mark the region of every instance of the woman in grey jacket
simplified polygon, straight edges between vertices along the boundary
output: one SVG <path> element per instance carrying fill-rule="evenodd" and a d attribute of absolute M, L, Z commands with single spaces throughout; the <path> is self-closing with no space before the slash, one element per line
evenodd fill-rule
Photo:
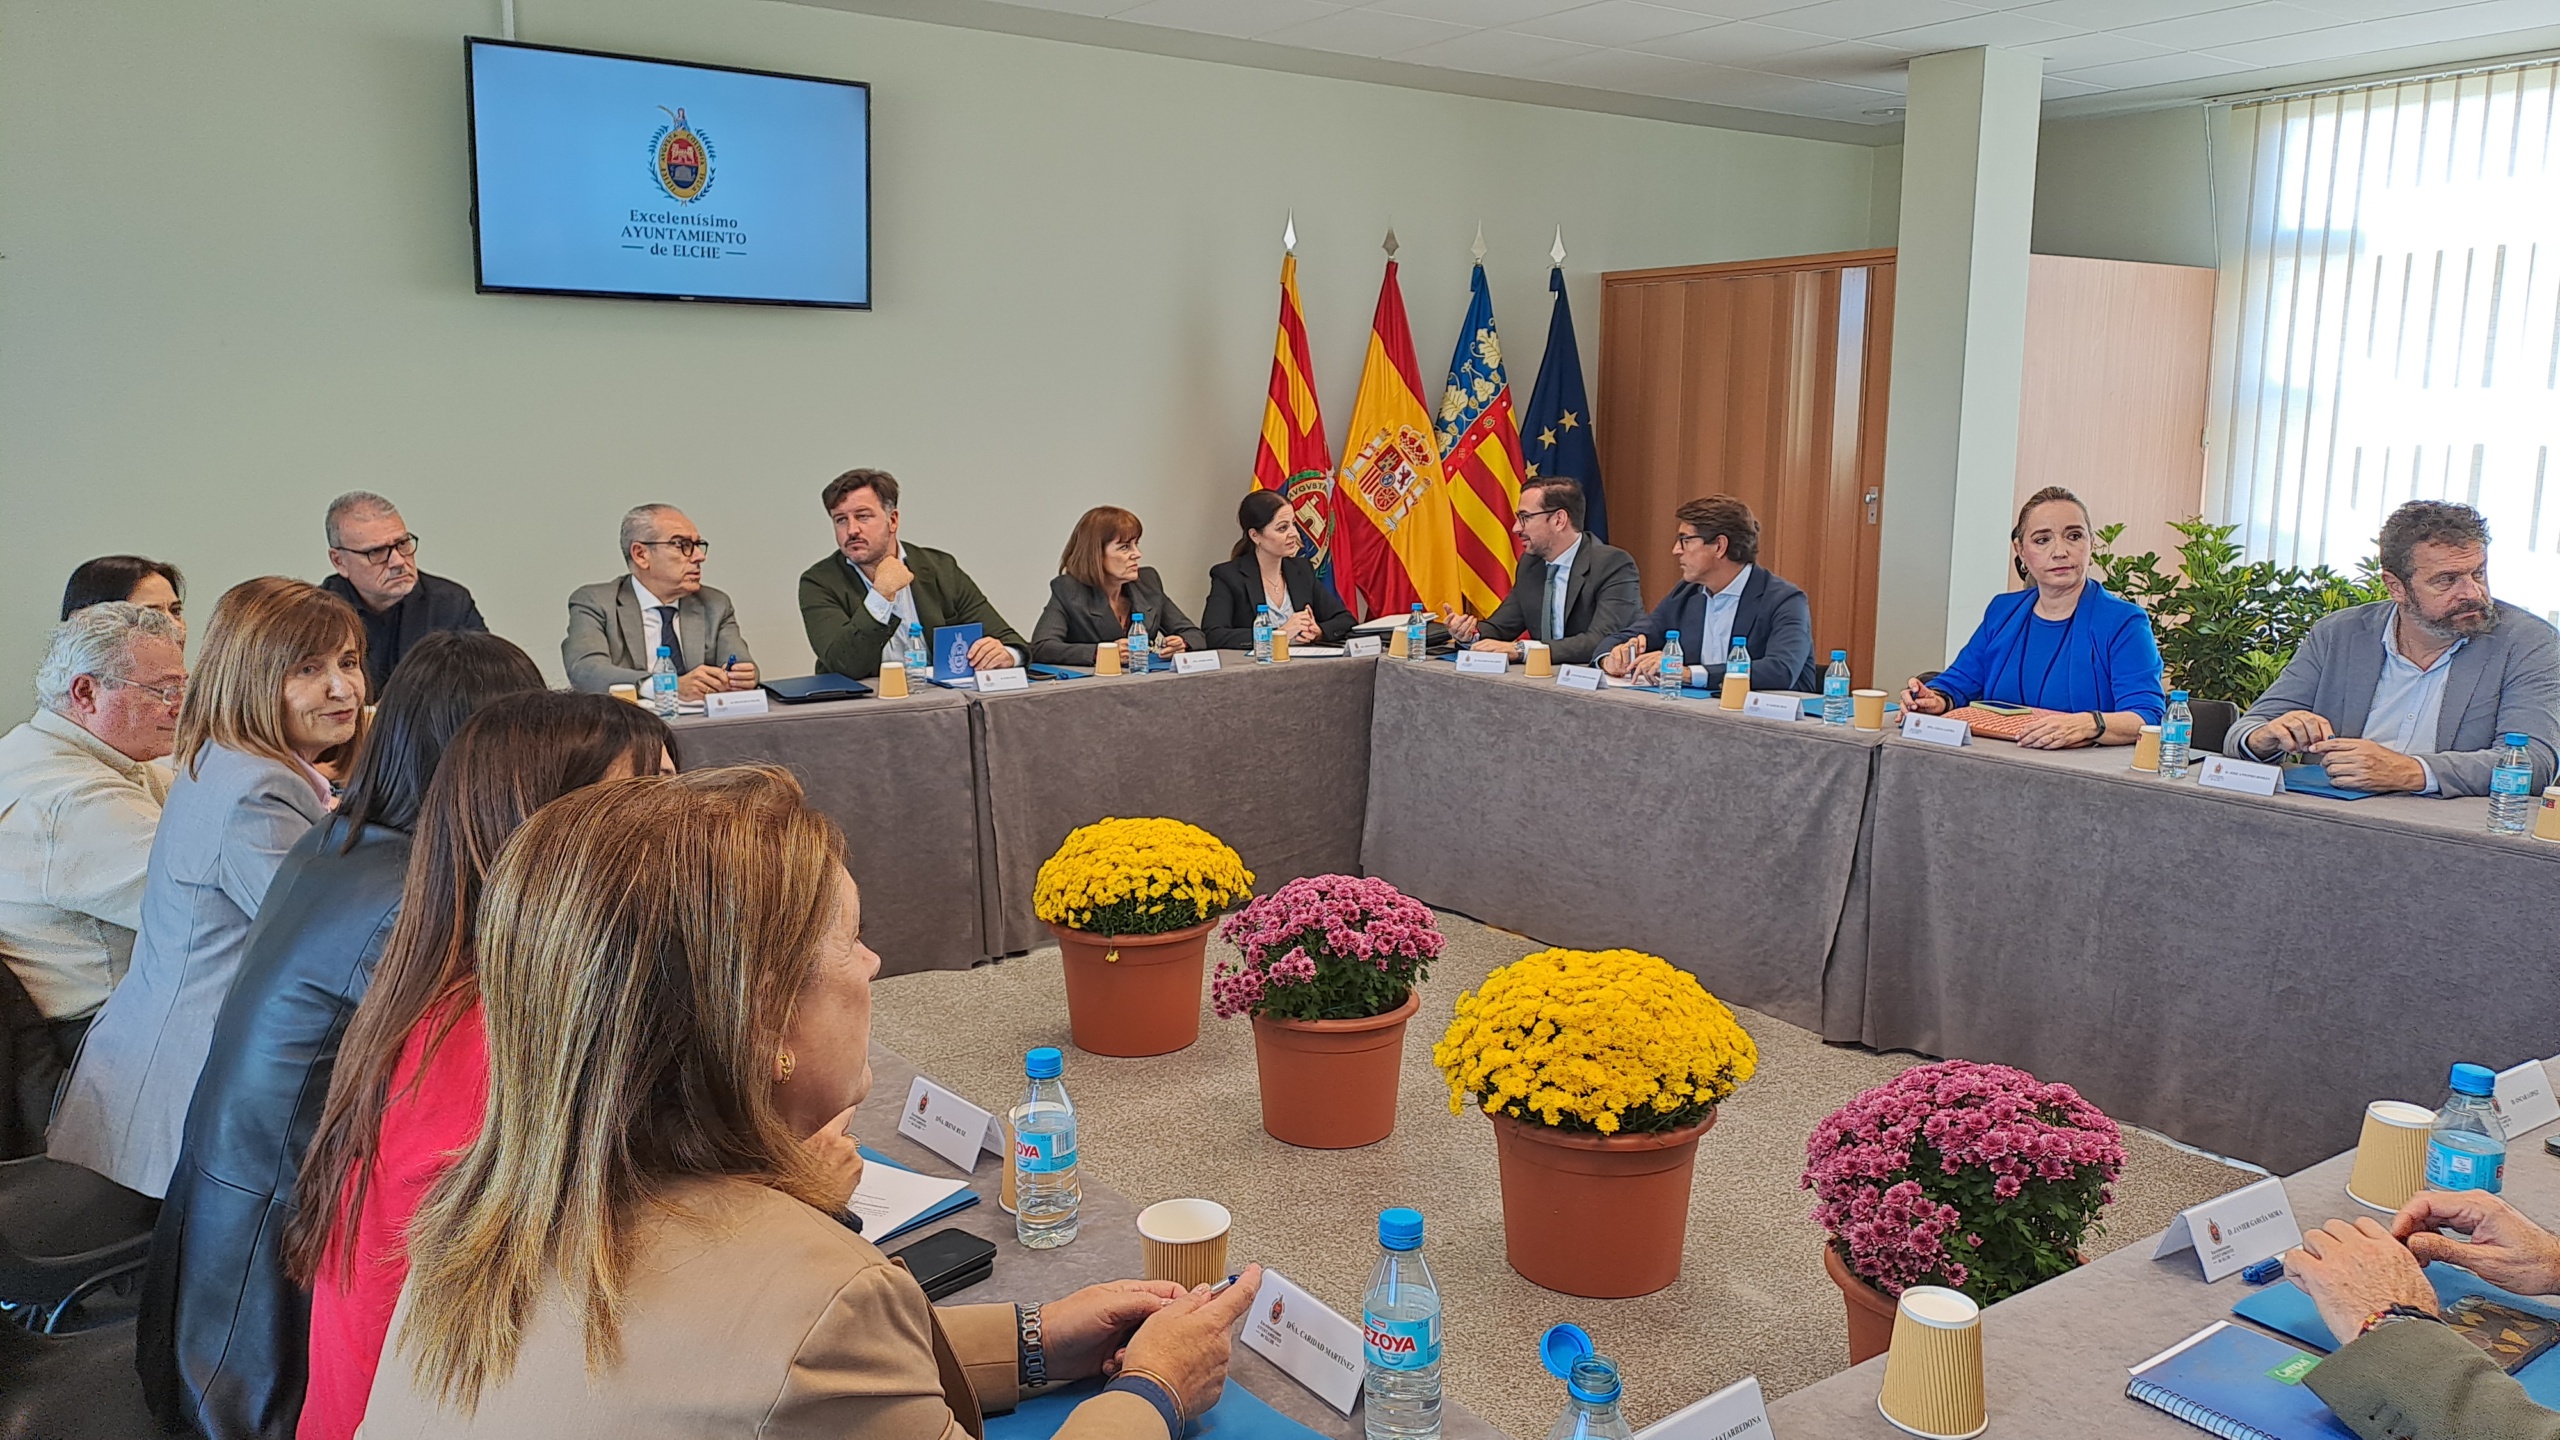
<path fill-rule="evenodd" d="M 316 766 L 350 756 L 364 731 L 365 635 L 354 609 L 318 587 L 285 577 L 262 577 L 235 586 L 218 602 L 180 719 L 173 782 L 152 849 L 131 966 L 99 1013 L 77 1059 L 49 1137 L 48 1151 L 155 1199 L 164 1194 L 179 1151 L 187 1109 L 253 919 L 286 852 L 331 808 L 330 788 Z"/>

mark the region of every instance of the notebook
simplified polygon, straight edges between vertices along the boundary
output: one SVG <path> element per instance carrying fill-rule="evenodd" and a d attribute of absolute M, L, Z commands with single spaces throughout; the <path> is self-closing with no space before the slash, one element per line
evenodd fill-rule
<path fill-rule="evenodd" d="M 873 694 L 871 686 L 843 676 L 822 673 L 805 677 L 761 681 L 759 687 L 781 704 L 797 704 L 850 699 Z"/>
<path fill-rule="evenodd" d="M 1229 1379 L 1217 1404 L 1187 1427 L 1184 1434 L 1192 1440 L 1315 1440 L 1319 1433 L 1285 1415 Z M 985 1440 L 1045 1440 L 1057 1432 L 1074 1408 L 1100 1391 L 1102 1381 L 1087 1381 L 1026 1400 L 1009 1413 L 985 1418 Z"/>
<path fill-rule="evenodd" d="M 2518 1379 L 2532 1399 L 2547 1408 L 2560 1409 L 2560 1351 L 2552 1343 L 2560 1338 L 2560 1304 L 2513 1295 L 2456 1266 L 2438 1263 L 2427 1266 L 2427 1275 L 2451 1321 L 2458 1306 L 2462 1312 L 2456 1327 Z M 2336 1348 L 2336 1340 L 2308 1298 L 2289 1279 L 2249 1295 L 2233 1307 L 2234 1313 L 2326 1353 Z"/>
<path fill-rule="evenodd" d="M 2182 1343 L 2132 1368 L 2127 1395 L 2226 1440 L 2354 1440 L 2354 1435 L 2301 1380 L 2317 1365 L 2317 1358 L 2282 1341 L 2220 1320 Z"/>
<path fill-rule="evenodd" d="M 2283 767 L 2283 786 L 2286 791 L 2348 801 L 2370 798 L 2375 793 L 2341 787 L 2330 780 L 2323 764 L 2289 764 Z"/>
<path fill-rule="evenodd" d="M 1975 704 L 1957 708 L 1950 712 L 1951 717 L 1965 722 L 1976 738 L 2015 741 L 2038 719 L 2053 712 L 2027 708 L 2003 706 L 1993 707 Z"/>
<path fill-rule="evenodd" d="M 968 1181 L 924 1175 L 902 1166 L 868 1145 L 858 1147 L 866 1165 L 849 1206 L 863 1221 L 863 1237 L 876 1246 L 957 1211 L 978 1203 L 980 1198 Z"/>

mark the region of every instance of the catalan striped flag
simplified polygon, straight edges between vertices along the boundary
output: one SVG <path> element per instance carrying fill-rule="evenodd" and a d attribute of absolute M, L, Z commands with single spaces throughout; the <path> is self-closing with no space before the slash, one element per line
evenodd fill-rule
<path fill-rule="evenodd" d="M 1480 261 L 1473 268 L 1470 305 L 1463 322 L 1438 410 L 1438 435 L 1453 518 L 1454 546 L 1460 562 L 1460 592 L 1470 611 L 1489 616 L 1511 588 L 1519 548 L 1512 527 L 1524 472 L 1519 434 L 1501 354 L 1485 272 Z"/>
<path fill-rule="evenodd" d="M 1349 580 L 1345 598 L 1365 617 L 1403 611 L 1417 601 L 1436 612 L 1459 603 L 1461 591 L 1447 488 L 1397 278 L 1393 234 L 1389 232 L 1387 263 L 1335 493 L 1340 569 Z"/>
<path fill-rule="evenodd" d="M 1310 349 L 1295 274 L 1294 252 L 1283 254 L 1278 328 L 1265 412 L 1253 467 L 1255 487 L 1283 492 L 1291 505 L 1305 544 L 1300 553 L 1329 585 L 1332 581 L 1334 529 L 1333 463 L 1311 373 Z"/>

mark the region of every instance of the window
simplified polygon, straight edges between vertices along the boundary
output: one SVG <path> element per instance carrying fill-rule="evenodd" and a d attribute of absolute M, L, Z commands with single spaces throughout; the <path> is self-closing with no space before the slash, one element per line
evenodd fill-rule
<path fill-rule="evenodd" d="M 2373 554 L 2382 517 L 2409 498 L 2446 498 L 2476 505 L 2491 523 L 2491 582 L 2500 597 L 2560 623 L 2560 265 L 2560 123 L 2555 123 L 2556 61 L 2233 105 L 2216 184 L 2225 222 L 2209 505 L 2240 530 L 2248 555 L 2290 565 L 2329 564 L 2345 572 Z"/>

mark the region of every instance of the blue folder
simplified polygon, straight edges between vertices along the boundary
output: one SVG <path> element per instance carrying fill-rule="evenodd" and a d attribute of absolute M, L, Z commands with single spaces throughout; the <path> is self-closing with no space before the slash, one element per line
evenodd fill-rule
<path fill-rule="evenodd" d="M 760 688 L 782 704 L 796 704 L 849 699 L 872 695 L 870 685 L 842 676 L 823 673 L 804 677 L 760 681 Z"/>
<path fill-rule="evenodd" d="M 2315 763 L 2283 766 L 2283 788 L 2290 792 L 2348 801 L 2370 798 L 2376 793 L 2338 787 L 2330 779 L 2324 765 Z"/>
<path fill-rule="evenodd" d="M 2246 1297 L 2232 1308 L 2235 1314 L 2307 1344 L 2325 1354 L 2337 1349 L 2337 1339 L 2320 1318 L 2311 1300 L 2288 1279 Z M 2439 1262 L 2426 1266 L 2427 1278 L 2445 1304 L 2472 1294 L 2533 1314 L 2560 1319 L 2560 1308 L 2549 1300 L 2521 1297 L 2493 1285 L 2464 1269 Z M 2560 1349 L 2554 1349 L 2528 1363 L 2514 1376 L 2537 1404 L 2560 1410 Z"/>
<path fill-rule="evenodd" d="M 936 1220 L 979 1203 L 981 1198 L 974 1189 L 963 1189 L 894 1230 L 879 1236 L 864 1235 L 865 1239 L 877 1246 L 914 1231 Z M 858 1150 L 866 1163 L 916 1173 L 868 1145 L 858 1145 Z"/>
<path fill-rule="evenodd" d="M 1186 1437 L 1214 1437 L 1218 1440 L 1315 1440 L 1319 1433 L 1277 1411 L 1230 1378 L 1218 1403 L 1187 1426 Z M 1009 1414 L 987 1417 L 984 1440 L 1045 1440 L 1056 1433 L 1074 1408 L 1100 1391 L 1103 1382 L 1094 1380 L 1066 1387 L 1023 1402 Z"/>

